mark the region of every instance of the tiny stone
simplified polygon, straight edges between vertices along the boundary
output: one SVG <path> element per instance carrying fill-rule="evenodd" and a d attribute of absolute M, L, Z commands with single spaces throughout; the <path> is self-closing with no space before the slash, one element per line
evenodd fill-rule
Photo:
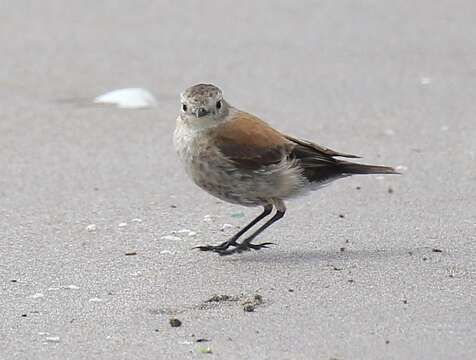
<path fill-rule="evenodd" d="M 344 252 L 345 251 L 345 247 L 341 247 L 340 250 L 340 252 Z"/>
<path fill-rule="evenodd" d="M 95 297 L 96 298 L 93 298 L 89 299 L 89 302 L 103 302 L 103 299 Z"/>
<path fill-rule="evenodd" d="M 199 352 L 204 354 L 208 354 L 212 353 L 212 351 L 210 347 L 202 347 L 198 348 L 198 350 Z"/>
<path fill-rule="evenodd" d="M 48 342 L 59 342 L 60 340 L 61 339 L 57 336 L 53 336 L 51 337 L 46 337 L 45 341 L 46 340 Z"/>
<path fill-rule="evenodd" d="M 294 292 L 294 289 L 288 289 L 288 292 Z"/>
<path fill-rule="evenodd" d="M 425 261 L 429 259 L 427 257 L 422 257 L 424 258 L 421 260 Z"/>
<path fill-rule="evenodd" d="M 233 225 L 226 223 L 222 225 L 221 230 L 222 231 L 226 231 L 228 229 L 233 228 Z"/>
<path fill-rule="evenodd" d="M 13 282 L 11 283 L 15 283 L 18 281 L 14 279 L 13 279 L 9 281 Z"/>
<path fill-rule="evenodd" d="M 196 340 L 197 343 L 204 342 L 208 342 L 211 340 L 204 338 L 200 338 Z"/>
<path fill-rule="evenodd" d="M 433 252 L 437 253 L 441 253 L 442 251 L 442 250 L 437 248 L 433 248 L 432 251 Z"/>
<path fill-rule="evenodd" d="M 91 232 L 96 230 L 97 228 L 96 224 L 91 224 L 87 226 L 86 229 L 87 231 Z"/>
<path fill-rule="evenodd" d="M 414 254 L 412 253 L 414 252 L 410 251 L 407 253 L 411 256 Z"/>
<path fill-rule="evenodd" d="M 348 281 L 349 283 L 353 283 L 355 281 L 353 279 L 349 279 Z"/>
<path fill-rule="evenodd" d="M 406 299 L 402 301 L 404 302 L 402 303 L 407 304 L 408 303 Z"/>
<path fill-rule="evenodd" d="M 21 317 L 27 317 L 27 314 L 22 314 Z"/>
<path fill-rule="evenodd" d="M 123 228 L 121 227 L 126 227 L 128 224 L 125 222 L 121 222 L 123 223 L 120 223 L 119 222 L 118 227 Z"/>
<path fill-rule="evenodd" d="M 260 305 L 263 303 L 263 299 L 261 295 L 260 294 L 256 294 L 254 297 L 254 300 L 255 304 Z"/>
<path fill-rule="evenodd" d="M 177 206 L 175 205 L 170 205 L 170 208 L 177 208 Z"/>
<path fill-rule="evenodd" d="M 386 344 L 388 345 L 390 342 L 389 340 L 386 340 L 385 343 Z"/>
<path fill-rule="evenodd" d="M 346 216 L 343 214 L 339 214 L 339 218 L 343 218 Z"/>
<path fill-rule="evenodd" d="M 65 290 L 66 289 L 76 290 L 80 288 L 79 287 L 75 285 L 71 284 L 71 285 L 64 286 Z"/>
<path fill-rule="evenodd" d="M 45 295 L 41 293 L 37 293 L 32 295 L 29 297 L 35 299 L 39 298 L 43 298 L 44 296 Z"/>
<path fill-rule="evenodd" d="M 159 332 L 159 329 L 154 329 L 155 332 Z"/>
<path fill-rule="evenodd" d="M 175 318 L 171 318 L 169 321 L 169 322 L 172 328 L 173 327 L 179 327 L 183 324 L 182 323 L 179 319 Z"/>
<path fill-rule="evenodd" d="M 253 304 L 249 303 L 245 303 L 243 306 L 243 310 L 246 312 L 254 312 L 255 308 L 255 306 Z"/>
<path fill-rule="evenodd" d="M 361 186 L 356 186 L 356 190 L 361 190 Z"/>
<path fill-rule="evenodd" d="M 164 235 L 166 236 L 162 236 L 161 239 L 164 240 L 180 241 L 183 240 L 179 237 L 171 235 Z"/>
<path fill-rule="evenodd" d="M 125 255 L 128 256 L 132 256 L 137 255 L 137 252 L 136 251 L 132 251 L 130 252 L 126 252 Z"/>
<path fill-rule="evenodd" d="M 387 191 L 388 191 L 389 194 L 392 194 L 394 192 L 392 187 L 389 187 Z"/>

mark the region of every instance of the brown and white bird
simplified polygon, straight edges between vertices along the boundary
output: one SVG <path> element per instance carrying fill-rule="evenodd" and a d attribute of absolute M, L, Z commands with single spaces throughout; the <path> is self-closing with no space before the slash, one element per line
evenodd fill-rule
<path fill-rule="evenodd" d="M 175 148 L 184 165 L 186 171 L 196 184 L 211 194 L 227 202 L 251 207 L 262 206 L 263 212 L 228 240 L 216 246 L 209 245 L 196 247 L 203 251 L 211 251 L 226 255 L 252 249 L 257 250 L 264 248 L 273 243 L 252 244 L 252 240 L 269 226 L 284 216 L 286 209 L 284 200 L 298 196 L 317 189 L 334 180 L 356 174 L 398 174 L 392 167 L 367 165 L 336 159 L 336 157 L 358 158 L 358 156 L 337 152 L 308 141 L 292 137 L 279 132 L 257 117 L 233 107 L 224 100 L 220 88 L 210 84 L 198 84 L 187 89 L 181 95 L 181 112 L 178 117 L 174 137 Z M 277 213 L 239 244 L 238 239 L 260 221 L 271 214 L 274 206 Z"/>

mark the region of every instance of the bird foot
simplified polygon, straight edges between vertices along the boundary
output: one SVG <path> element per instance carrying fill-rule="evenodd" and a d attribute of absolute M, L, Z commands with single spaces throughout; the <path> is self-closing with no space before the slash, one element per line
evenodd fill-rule
<path fill-rule="evenodd" d="M 226 241 L 218 245 L 209 245 L 199 246 L 193 247 L 193 249 L 197 249 L 201 251 L 207 251 L 218 252 L 225 251 L 231 246 L 235 246 L 239 245 L 235 242 L 230 241 Z"/>
<path fill-rule="evenodd" d="M 257 244 L 245 243 L 240 244 L 236 244 L 234 248 L 233 249 L 229 249 L 214 251 L 216 252 L 221 256 L 231 255 L 237 253 L 241 253 L 245 251 L 255 250 L 259 250 L 265 248 L 269 248 L 268 244 L 269 245 L 274 245 L 274 243 L 270 242 L 264 242 L 266 243 Z"/>

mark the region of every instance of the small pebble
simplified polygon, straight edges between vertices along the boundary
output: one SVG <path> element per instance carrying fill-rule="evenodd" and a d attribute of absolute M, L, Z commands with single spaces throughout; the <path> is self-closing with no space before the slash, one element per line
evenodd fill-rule
<path fill-rule="evenodd" d="M 394 191 L 392 187 L 389 187 L 387 191 L 389 194 L 392 194 Z"/>
<path fill-rule="evenodd" d="M 169 321 L 169 322 L 172 328 L 173 327 L 179 327 L 183 324 L 182 323 L 179 319 L 175 318 L 171 318 Z"/>
<path fill-rule="evenodd" d="M 343 214 L 339 214 L 339 218 L 343 218 L 346 216 Z"/>
<path fill-rule="evenodd" d="M 170 204 L 170 208 L 177 208 L 177 206 L 172 204 L 171 206 Z"/>
<path fill-rule="evenodd" d="M 51 342 L 56 343 L 60 341 L 60 337 L 56 336 L 52 336 L 50 337 L 46 337 L 46 339 L 44 339 L 48 342 Z"/>
<path fill-rule="evenodd" d="M 132 251 L 130 252 L 126 252 L 125 255 L 128 256 L 132 256 L 137 255 L 137 252 L 136 251 Z"/>
<path fill-rule="evenodd" d="M 12 279 L 11 281 L 10 279 L 10 282 L 15 283 L 18 281 L 16 279 Z"/>
<path fill-rule="evenodd" d="M 433 248 L 432 251 L 433 252 L 438 253 L 442 253 L 442 250 L 437 248 Z"/>
<path fill-rule="evenodd" d="M 121 227 L 126 227 L 128 224 L 125 222 L 121 222 L 123 223 L 120 223 L 119 222 L 118 227 L 123 228 Z"/>
<path fill-rule="evenodd" d="M 255 308 L 255 305 L 250 303 L 245 303 L 243 306 L 243 310 L 246 312 L 254 312 Z"/>
<path fill-rule="evenodd" d="M 29 297 L 35 299 L 39 298 L 43 298 L 44 296 L 44 294 L 40 293 L 36 293 L 32 295 Z"/>
<path fill-rule="evenodd" d="M 161 239 L 164 240 L 179 241 L 183 240 L 181 238 L 176 236 L 170 235 L 164 235 L 166 236 L 162 236 Z"/>
<path fill-rule="evenodd" d="M 200 338 L 196 340 L 197 343 L 204 342 L 208 342 L 211 340 L 204 338 Z"/>
<path fill-rule="evenodd" d="M 66 289 L 76 290 L 79 289 L 79 286 L 78 286 L 71 284 L 72 285 L 67 285 L 63 287 Z"/>
<path fill-rule="evenodd" d="M 97 227 L 96 224 L 91 224 L 87 226 L 86 225 L 86 230 L 90 232 L 95 231 L 96 231 Z"/>
<path fill-rule="evenodd" d="M 22 314 L 21 317 L 27 317 L 27 314 Z"/>
<path fill-rule="evenodd" d="M 345 247 L 341 247 L 340 250 L 340 252 L 344 252 L 346 250 Z"/>
<path fill-rule="evenodd" d="M 199 350 L 197 351 L 204 354 L 208 354 L 212 353 L 212 351 L 210 347 L 200 347 L 196 350 Z"/>
<path fill-rule="evenodd" d="M 138 218 L 133 218 L 135 219 L 131 219 L 131 222 L 140 223 L 142 222 L 142 219 Z"/>
<path fill-rule="evenodd" d="M 432 83 L 432 79 L 429 77 L 420 77 L 420 84 L 423 85 L 428 85 Z"/>
<path fill-rule="evenodd" d="M 361 186 L 356 186 L 356 190 L 361 190 Z"/>
<path fill-rule="evenodd" d="M 233 228 L 233 225 L 226 223 L 222 225 L 221 230 L 222 231 L 227 231 L 225 230 L 229 229 Z"/>
<path fill-rule="evenodd" d="M 94 297 L 96 298 L 93 298 L 89 299 L 89 302 L 103 302 L 104 300 L 100 298 Z"/>

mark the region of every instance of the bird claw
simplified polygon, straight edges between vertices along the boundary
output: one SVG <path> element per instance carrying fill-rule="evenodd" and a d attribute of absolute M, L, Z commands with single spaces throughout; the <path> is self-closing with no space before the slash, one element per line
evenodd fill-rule
<path fill-rule="evenodd" d="M 241 253 L 245 251 L 255 250 L 259 250 L 265 248 L 269 248 L 268 244 L 269 245 L 274 245 L 274 243 L 270 242 L 264 242 L 266 243 L 256 244 L 250 244 L 252 243 L 244 244 L 237 244 L 235 248 L 231 249 L 219 250 L 215 250 L 220 256 L 224 256 L 231 255 L 237 253 Z"/>

